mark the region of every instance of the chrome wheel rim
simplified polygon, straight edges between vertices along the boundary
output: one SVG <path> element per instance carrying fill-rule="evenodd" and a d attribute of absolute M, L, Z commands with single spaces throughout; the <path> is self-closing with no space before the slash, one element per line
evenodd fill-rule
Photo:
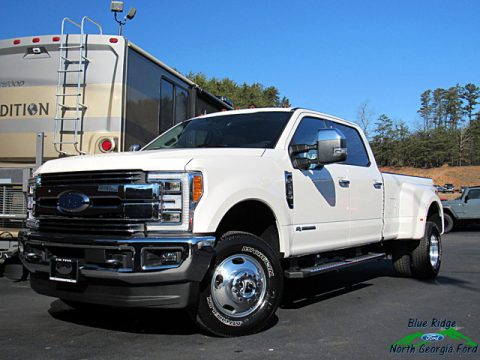
<path fill-rule="evenodd" d="M 249 255 L 243 254 L 237 254 L 224 259 L 216 268 L 211 280 L 211 293 L 213 301 L 217 309 L 222 313 L 231 317 L 242 317 L 247 316 L 252 313 L 262 305 L 264 301 L 266 292 L 266 278 L 264 270 L 258 261 Z"/>
<path fill-rule="evenodd" d="M 437 235 L 433 234 L 430 237 L 430 243 L 429 256 L 431 265 L 435 268 L 438 264 L 440 255 L 439 244 L 439 240 Z"/>

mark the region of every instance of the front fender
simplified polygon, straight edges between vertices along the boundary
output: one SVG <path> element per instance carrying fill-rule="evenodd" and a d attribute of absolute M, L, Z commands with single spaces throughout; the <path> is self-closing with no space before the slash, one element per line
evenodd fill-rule
<path fill-rule="evenodd" d="M 248 163 L 240 160 L 232 164 L 219 159 L 208 163 L 192 161 L 188 168 L 203 172 L 204 184 L 204 193 L 195 210 L 193 224 L 193 233 L 214 233 L 225 215 L 233 206 L 244 201 L 251 200 L 260 201 L 271 209 L 276 219 L 279 232 L 281 252 L 288 247 L 284 243 L 288 236 L 283 234 L 283 229 L 292 223 L 292 215 L 286 200 L 285 189 L 285 177 L 283 169 L 270 159 L 260 158 L 250 158 Z"/>

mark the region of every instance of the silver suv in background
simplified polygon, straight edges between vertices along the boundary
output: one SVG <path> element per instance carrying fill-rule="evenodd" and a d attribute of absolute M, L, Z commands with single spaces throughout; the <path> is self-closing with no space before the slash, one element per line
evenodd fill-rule
<path fill-rule="evenodd" d="M 461 196 L 455 200 L 445 200 L 441 202 L 444 210 L 444 229 L 445 233 L 450 232 L 452 229 L 471 224 L 480 224 L 480 186 L 475 186 L 471 187 L 465 187 Z"/>

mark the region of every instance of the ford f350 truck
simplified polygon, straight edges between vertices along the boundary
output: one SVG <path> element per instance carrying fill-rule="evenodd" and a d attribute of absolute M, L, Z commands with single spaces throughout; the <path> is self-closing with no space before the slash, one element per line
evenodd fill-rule
<path fill-rule="evenodd" d="M 441 262 L 442 207 L 430 179 L 380 173 L 367 140 L 357 125 L 332 116 L 304 109 L 284 109 L 273 108 L 232 111 L 207 115 L 182 122 L 164 133 L 137 152 L 80 156 L 49 161 L 37 170 L 30 186 L 28 229 L 20 234 L 20 257 L 31 273 L 31 285 L 37 293 L 60 298 L 74 307 L 87 303 L 123 307 L 187 308 L 200 327 L 216 335 L 235 336 L 258 332 L 267 325 L 281 301 L 284 278 L 302 278 L 390 256 L 397 271 L 402 275 L 430 279 L 438 274 Z"/>

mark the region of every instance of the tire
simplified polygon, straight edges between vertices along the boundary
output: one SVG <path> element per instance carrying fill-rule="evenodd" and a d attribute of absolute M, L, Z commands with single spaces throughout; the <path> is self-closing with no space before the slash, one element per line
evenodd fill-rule
<path fill-rule="evenodd" d="M 280 302 L 283 288 L 283 273 L 278 256 L 272 248 L 260 238 L 249 233 L 235 232 L 230 232 L 223 235 L 216 249 L 216 255 L 211 268 L 201 286 L 197 307 L 191 314 L 196 322 L 201 328 L 214 335 L 224 337 L 239 336 L 256 333 L 267 327 Z"/>
<path fill-rule="evenodd" d="M 444 233 L 446 234 L 453 230 L 454 226 L 454 221 L 453 217 L 449 214 L 448 213 L 444 213 Z"/>
<path fill-rule="evenodd" d="M 420 241 L 417 247 L 413 250 L 411 255 L 412 265 L 412 276 L 421 279 L 434 279 L 438 274 L 440 269 L 442 257 L 442 249 L 440 232 L 436 224 L 427 220 L 424 237 Z"/>
<path fill-rule="evenodd" d="M 407 277 L 412 277 L 411 262 L 411 253 L 410 255 L 412 244 L 412 240 L 405 241 L 399 240 L 397 241 L 393 241 L 391 245 L 392 259 L 393 266 L 395 270 L 399 275 Z"/>

